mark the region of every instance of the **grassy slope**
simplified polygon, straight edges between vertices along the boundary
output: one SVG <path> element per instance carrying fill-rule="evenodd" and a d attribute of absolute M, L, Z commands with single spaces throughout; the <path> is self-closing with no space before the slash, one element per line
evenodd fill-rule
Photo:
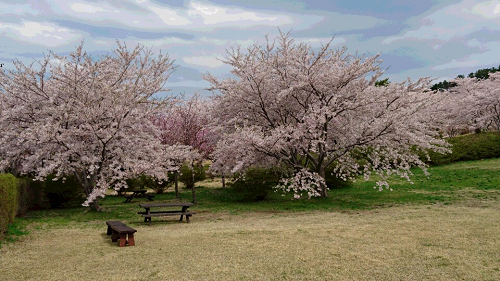
<path fill-rule="evenodd" d="M 431 158 L 430 165 L 442 165 L 455 162 L 476 160 L 494 158 L 500 157 L 500 132 L 490 132 L 486 133 L 472 134 L 454 137 L 447 139 L 452 146 L 451 148 L 453 152 L 450 154 L 443 155 L 436 153 L 430 153 Z"/>

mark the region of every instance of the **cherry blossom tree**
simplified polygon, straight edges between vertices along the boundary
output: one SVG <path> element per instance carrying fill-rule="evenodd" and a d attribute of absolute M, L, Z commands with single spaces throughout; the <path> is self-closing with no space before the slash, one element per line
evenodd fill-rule
<path fill-rule="evenodd" d="M 192 167 L 197 163 L 201 165 L 201 160 L 207 159 L 212 151 L 215 144 L 215 133 L 209 129 L 210 117 L 210 102 L 201 99 L 199 94 L 196 93 L 188 99 L 182 98 L 173 106 L 161 114 L 155 116 L 153 121 L 160 129 L 162 142 L 166 145 L 181 145 L 190 147 L 192 152 L 188 158 L 183 158 L 173 159 L 179 169 L 185 161 L 189 161 Z M 178 199 L 178 188 L 177 184 L 178 170 L 174 172 L 175 178 L 175 186 L 176 196 Z M 193 194 L 193 202 L 196 202 L 195 190 L 193 186 L 192 190 Z M 194 183 L 194 169 L 192 175 Z"/>
<path fill-rule="evenodd" d="M 211 120 L 210 113 L 210 101 L 202 100 L 199 94 L 195 93 L 190 99 L 180 98 L 177 103 L 169 108 L 161 114 L 155 116 L 153 121 L 161 129 L 161 138 L 164 144 L 171 145 L 180 144 L 190 146 L 199 152 L 204 159 L 208 158 L 214 147 L 213 139 L 215 136 L 208 126 Z"/>
<path fill-rule="evenodd" d="M 229 50 L 225 63 L 233 67 L 233 77 L 221 79 L 209 74 L 204 78 L 211 83 L 211 90 L 221 91 L 213 97 L 215 102 L 213 117 L 224 133 L 213 154 L 215 159 L 211 169 L 219 173 L 240 173 L 253 166 L 269 166 L 284 165 L 292 171 L 290 177 L 283 179 L 281 188 L 286 191 L 293 191 L 296 198 L 303 196 L 327 196 L 325 177 L 326 170 L 331 167 L 338 178 L 347 179 L 362 174 L 367 178 L 374 172 L 382 177 L 377 183 L 380 190 L 388 186 L 386 180 L 389 175 L 396 174 L 410 181 L 411 167 L 418 166 L 425 171 L 426 164 L 418 157 L 417 152 L 425 154 L 430 150 L 444 153 L 448 151 L 446 142 L 440 138 L 434 105 L 440 97 L 432 91 L 425 91 L 431 80 L 423 77 L 417 81 L 392 82 L 382 87 L 376 87 L 376 82 L 381 75 L 379 56 L 368 56 L 348 55 L 345 47 L 335 50 L 328 43 L 316 52 L 307 43 L 295 43 L 289 34 L 282 33 L 276 40 L 269 40 L 263 45 L 255 44 L 244 51 L 240 46 Z"/>
<path fill-rule="evenodd" d="M 4 132 L 0 137 L 0 151 L 1 167 L 5 168 L 16 164 L 20 173 L 34 175 L 36 179 L 42 180 L 50 174 L 55 174 L 57 179 L 74 174 L 82 186 L 87 197 L 83 205 L 99 210 L 97 197 L 103 197 L 107 189 L 112 187 L 117 190 L 127 186 L 125 179 L 142 174 L 151 175 L 161 180 L 166 178 L 168 170 L 174 167 L 170 157 L 190 153 L 183 148 L 162 145 L 158 128 L 151 122 L 151 116 L 172 105 L 173 99 L 152 99 L 154 94 L 164 90 L 164 85 L 174 68 L 172 60 L 165 54 L 154 55 L 152 50 L 140 46 L 130 49 L 117 41 L 117 48 L 110 54 L 95 58 L 83 51 L 83 43 L 67 57 L 51 53 L 42 60 L 26 65 L 19 61 L 14 62 L 15 70 L 0 70 L 0 124 Z"/>
<path fill-rule="evenodd" d="M 449 98 L 453 101 L 449 103 L 449 110 L 454 116 L 450 119 L 453 124 L 461 124 L 461 126 L 468 125 L 471 129 L 486 130 L 500 130 L 500 72 L 490 73 L 489 78 L 482 79 L 474 77 L 466 77 L 454 80 L 457 86 L 449 90 Z"/>

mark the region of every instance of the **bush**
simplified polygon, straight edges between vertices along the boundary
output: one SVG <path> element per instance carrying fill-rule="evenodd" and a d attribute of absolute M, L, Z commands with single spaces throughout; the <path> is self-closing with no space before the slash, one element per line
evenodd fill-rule
<path fill-rule="evenodd" d="M 0 174 L 0 236 L 7 230 L 8 225 L 13 222 L 17 212 L 18 206 L 18 186 L 17 179 L 11 174 Z"/>
<path fill-rule="evenodd" d="M 153 177 L 143 175 L 140 178 L 142 182 L 143 186 L 152 189 L 155 193 L 159 194 L 163 194 L 167 189 L 173 185 L 174 181 L 173 182 L 174 177 L 173 173 L 168 173 L 168 181 L 164 181 L 160 184 L 157 179 Z"/>
<path fill-rule="evenodd" d="M 500 158 L 500 132 L 489 132 L 485 133 L 481 133 L 452 137 L 447 140 L 452 146 L 452 153 L 444 155 L 432 152 L 430 153 L 431 161 L 427 161 L 428 164 L 435 165 L 442 165 L 460 161 L 465 161 L 478 160 L 492 158 Z"/>
<path fill-rule="evenodd" d="M 42 187 L 45 195 L 51 208 L 61 208 L 67 205 L 79 203 L 81 203 L 82 199 L 82 188 L 74 176 L 66 176 L 64 181 L 61 177 L 55 181 L 53 180 L 55 176 L 50 176 L 42 183 Z"/>
<path fill-rule="evenodd" d="M 237 178 L 230 186 L 243 195 L 246 199 L 260 201 L 265 200 L 274 187 L 279 184 L 281 176 L 281 171 L 275 168 L 271 169 L 259 168 L 251 168 L 242 176 Z"/>
<path fill-rule="evenodd" d="M 187 188 L 189 189 L 193 188 L 195 183 L 206 179 L 206 175 L 204 167 L 201 165 L 194 165 L 193 169 L 190 165 L 183 165 L 180 170 L 180 174 L 179 175 L 178 180 L 184 184 L 186 189 Z M 194 182 L 192 175 L 194 169 Z"/>
<path fill-rule="evenodd" d="M 352 186 L 352 182 L 348 180 L 346 181 L 337 177 L 335 173 L 333 173 L 333 168 L 329 167 L 325 170 L 325 180 L 326 184 L 329 189 L 334 189 L 347 188 Z"/>
<path fill-rule="evenodd" d="M 168 173 L 168 181 L 164 181 L 160 184 L 156 178 L 150 176 L 144 175 L 134 178 L 126 180 L 129 189 L 124 189 L 119 191 L 119 196 L 123 192 L 130 190 L 148 188 L 152 189 L 155 193 L 159 194 L 163 194 L 168 188 L 172 186 L 174 182 L 173 180 L 174 176 L 173 173 Z"/>

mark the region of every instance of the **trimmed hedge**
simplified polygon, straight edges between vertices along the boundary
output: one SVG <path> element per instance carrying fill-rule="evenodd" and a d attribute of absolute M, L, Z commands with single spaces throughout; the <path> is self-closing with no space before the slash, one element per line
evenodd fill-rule
<path fill-rule="evenodd" d="M 493 158 L 500 158 L 500 132 L 486 132 L 482 133 L 479 133 L 454 137 L 448 139 L 448 141 L 452 146 L 452 153 L 444 155 L 432 152 L 430 153 L 431 161 L 427 164 L 434 165 L 441 165 L 448 164 L 453 162 L 477 160 Z"/>
<path fill-rule="evenodd" d="M 13 222 L 17 212 L 18 206 L 18 186 L 17 179 L 11 174 L 0 174 L 0 235 L 4 233 L 7 229 L 8 225 Z"/>

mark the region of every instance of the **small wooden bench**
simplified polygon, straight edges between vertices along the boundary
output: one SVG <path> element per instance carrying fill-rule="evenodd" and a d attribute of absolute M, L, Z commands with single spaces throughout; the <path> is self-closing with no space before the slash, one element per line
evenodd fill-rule
<path fill-rule="evenodd" d="M 134 233 L 138 231 L 132 228 L 131 228 L 120 221 L 106 221 L 107 227 L 108 225 L 107 231 L 107 235 L 111 235 L 112 241 L 112 242 L 116 242 L 118 239 L 120 240 L 119 247 L 123 247 L 127 244 L 130 246 L 135 246 Z"/>
<path fill-rule="evenodd" d="M 149 222 L 149 225 L 151 225 L 151 217 L 171 216 L 180 215 L 180 221 L 182 221 L 184 216 L 186 217 L 186 221 L 188 224 L 190 218 L 195 212 L 188 211 L 189 207 L 195 205 L 192 203 L 154 203 L 150 204 L 141 204 L 138 206 L 145 208 L 145 211 L 137 213 L 140 214 L 144 217 L 144 222 Z M 149 210 L 153 207 L 182 207 L 182 210 L 169 210 L 153 211 Z"/>

